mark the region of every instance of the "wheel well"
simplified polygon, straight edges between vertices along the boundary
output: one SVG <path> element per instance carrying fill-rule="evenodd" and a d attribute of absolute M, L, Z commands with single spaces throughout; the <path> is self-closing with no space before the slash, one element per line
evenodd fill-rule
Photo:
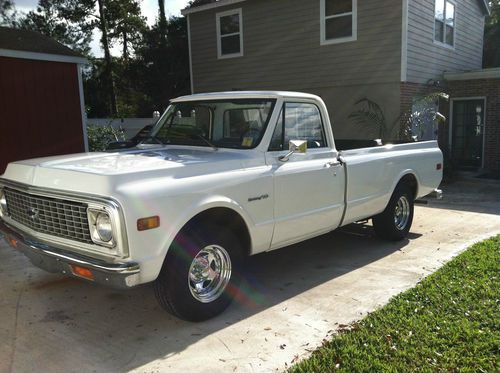
<path fill-rule="evenodd" d="M 191 227 L 203 225 L 206 222 L 212 224 L 221 225 L 231 230 L 240 241 L 242 245 L 244 252 L 243 254 L 250 255 L 251 251 L 251 237 L 247 225 L 241 216 L 232 209 L 222 207 L 220 208 L 211 208 L 200 213 L 194 217 L 187 223 L 185 227 Z"/>
<path fill-rule="evenodd" d="M 403 176 L 400 181 L 399 180 L 398 186 L 403 184 L 408 185 L 411 189 L 413 193 L 414 199 L 416 199 L 418 191 L 418 183 L 416 177 L 412 174 L 408 174 L 404 176 Z"/>

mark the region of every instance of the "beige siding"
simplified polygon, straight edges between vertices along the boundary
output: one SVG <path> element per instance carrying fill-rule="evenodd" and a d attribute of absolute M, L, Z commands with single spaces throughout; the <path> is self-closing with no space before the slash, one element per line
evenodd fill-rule
<path fill-rule="evenodd" d="M 455 47 L 451 49 L 434 43 L 434 12 L 435 0 L 409 0 L 408 31 L 408 82 L 425 83 L 431 78 L 441 78 L 444 71 L 462 71 L 482 68 L 482 56 L 484 17 L 482 10 L 477 0 L 456 0 L 456 16 Z"/>
<path fill-rule="evenodd" d="M 388 0 L 358 0 L 358 40 L 353 42 L 320 46 L 320 0 L 249 0 L 234 5 L 190 14 L 194 92 L 239 89 L 259 89 L 306 90 L 344 86 L 399 82 L 401 67 L 401 23 L 402 6 L 400 1 Z M 216 21 L 216 13 L 241 7 L 243 11 L 244 57 L 217 60 Z"/>
<path fill-rule="evenodd" d="M 349 118 L 349 114 L 362 108 L 354 104 L 362 98 L 367 98 L 377 103 L 382 110 L 386 119 L 387 128 L 392 130 L 392 134 L 390 138 L 397 138 L 399 132 L 400 100 L 400 82 L 395 83 L 373 84 L 341 87 L 327 88 L 308 90 L 312 93 L 319 95 L 325 102 L 328 108 L 333 131 L 336 139 L 374 139 L 379 137 L 379 129 L 372 125 L 361 125 Z"/>

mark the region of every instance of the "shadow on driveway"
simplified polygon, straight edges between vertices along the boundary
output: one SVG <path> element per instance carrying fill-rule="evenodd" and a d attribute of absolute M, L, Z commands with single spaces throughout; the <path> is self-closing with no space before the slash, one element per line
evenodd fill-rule
<path fill-rule="evenodd" d="M 151 286 L 144 286 L 127 291 L 117 291 L 94 286 L 72 279 L 45 273 L 33 268 L 28 275 L 14 268 L 31 266 L 21 255 L 4 246 L 0 248 L 0 260 L 11 263 L 0 274 L 1 292 L 16 290 L 17 294 L 18 308 L 16 312 L 17 329 L 14 334 L 11 358 L 16 369 L 23 371 L 30 368 L 30 360 L 34 365 L 44 355 L 43 361 L 50 365 L 43 367 L 54 371 L 67 371 L 75 368 L 74 362 L 79 361 L 79 369 L 86 370 L 97 367 L 99 371 L 129 370 L 140 367 L 155 360 L 172 357 L 204 338 L 229 326 L 294 297 L 299 294 L 391 254 L 407 245 L 409 241 L 390 243 L 373 238 L 373 232 L 370 226 L 351 225 L 343 229 L 284 249 L 251 257 L 246 264 L 243 283 L 236 300 L 225 313 L 214 319 L 198 324 L 181 321 L 164 312 L 157 304 Z M 412 233 L 410 241 L 420 236 Z M 231 351 L 231 345 L 225 345 L 226 350 Z"/>

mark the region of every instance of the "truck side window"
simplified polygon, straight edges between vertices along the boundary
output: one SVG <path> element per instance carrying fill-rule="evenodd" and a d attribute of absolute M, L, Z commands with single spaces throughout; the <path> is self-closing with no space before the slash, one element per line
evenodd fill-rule
<path fill-rule="evenodd" d="M 271 151 L 278 151 L 283 150 L 283 109 L 282 109 L 279 116 L 275 130 L 272 137 L 269 149 Z"/>
<path fill-rule="evenodd" d="M 272 138 L 269 150 L 276 151 L 288 149 L 288 144 L 290 140 L 306 140 L 308 148 L 321 148 L 327 146 L 326 139 L 320 112 L 316 105 L 307 103 L 285 103 L 278 120 L 277 125 Z"/>

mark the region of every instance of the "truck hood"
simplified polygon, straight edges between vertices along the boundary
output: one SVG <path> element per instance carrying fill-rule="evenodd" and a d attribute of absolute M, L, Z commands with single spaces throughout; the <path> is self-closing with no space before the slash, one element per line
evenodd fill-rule
<path fill-rule="evenodd" d="M 216 151 L 210 148 L 178 147 L 155 147 L 157 148 L 137 149 L 113 153 L 85 153 L 27 160 L 10 163 L 1 178 L 30 185 L 99 194 L 112 192 L 115 185 L 127 183 L 138 177 L 142 179 L 162 177 L 183 178 L 213 173 L 224 172 L 255 166 L 258 158 L 253 150 L 235 150 L 221 149 Z"/>

